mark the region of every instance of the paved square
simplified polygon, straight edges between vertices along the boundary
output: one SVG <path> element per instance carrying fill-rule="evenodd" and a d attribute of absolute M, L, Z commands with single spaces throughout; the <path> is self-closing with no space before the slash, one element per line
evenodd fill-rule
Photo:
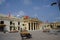
<path fill-rule="evenodd" d="M 60 33 L 57 35 L 52 34 L 48 33 L 46 33 L 39 31 L 30 31 L 31 35 L 32 33 L 32 38 L 30 39 L 25 39 L 28 40 L 60 40 Z M 7 33 L 5 34 L 0 32 L 0 40 L 21 40 L 21 37 L 19 33 Z"/>

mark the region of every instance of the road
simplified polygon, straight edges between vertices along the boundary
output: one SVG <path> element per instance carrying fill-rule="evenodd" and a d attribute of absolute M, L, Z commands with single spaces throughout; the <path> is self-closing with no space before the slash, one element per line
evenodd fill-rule
<path fill-rule="evenodd" d="M 25 39 L 28 40 L 60 40 L 60 33 L 57 35 L 52 34 L 48 33 L 46 33 L 39 31 L 30 31 L 31 35 L 32 33 L 32 38 L 30 39 Z M 19 33 L 1 33 L 0 31 L 0 40 L 21 40 L 21 37 Z"/>

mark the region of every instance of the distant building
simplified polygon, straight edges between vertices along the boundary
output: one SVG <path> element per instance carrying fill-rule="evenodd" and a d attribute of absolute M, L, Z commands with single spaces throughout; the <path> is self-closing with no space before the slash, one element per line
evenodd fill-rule
<path fill-rule="evenodd" d="M 47 30 L 56 29 L 60 29 L 60 22 L 54 22 L 52 23 L 42 23 L 42 30 L 46 30 L 47 28 Z"/>
<path fill-rule="evenodd" d="M 50 25 L 50 23 L 44 23 L 43 21 L 41 28 L 42 32 L 44 30 L 51 30 L 52 29 Z"/>
<path fill-rule="evenodd" d="M 55 23 L 50 23 L 51 27 L 52 28 L 56 29 L 60 29 L 60 22 L 53 22 Z"/>

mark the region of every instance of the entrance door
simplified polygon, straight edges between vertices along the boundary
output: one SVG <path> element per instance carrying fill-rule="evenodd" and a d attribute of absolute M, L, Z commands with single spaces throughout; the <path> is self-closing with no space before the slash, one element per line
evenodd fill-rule
<path fill-rule="evenodd" d="M 0 30 L 1 32 L 4 31 L 4 27 L 0 27 Z"/>
<path fill-rule="evenodd" d="M 60 26 L 58 26 L 56 27 L 60 29 Z"/>
<path fill-rule="evenodd" d="M 5 24 L 4 26 L 4 21 L 0 21 L 0 31 L 4 31 L 4 30 Z"/>

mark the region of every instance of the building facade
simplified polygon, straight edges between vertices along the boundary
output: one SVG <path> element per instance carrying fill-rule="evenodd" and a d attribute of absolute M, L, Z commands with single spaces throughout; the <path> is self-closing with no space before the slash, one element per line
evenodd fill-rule
<path fill-rule="evenodd" d="M 60 22 L 53 22 L 55 23 L 50 23 L 51 27 L 52 28 L 56 29 L 60 29 Z"/>
<path fill-rule="evenodd" d="M 14 31 L 18 31 L 20 27 L 20 19 L 12 16 L 8 17 L 10 16 L 2 15 L 0 13 L 0 31 L 6 31 L 10 32 Z"/>
<path fill-rule="evenodd" d="M 40 28 L 40 23 L 43 21 L 41 21 L 36 18 L 32 18 L 28 16 L 24 16 L 20 18 L 17 18 L 13 16 L 8 15 L 10 16 L 2 15 L 0 13 L 0 31 L 6 31 L 10 32 L 23 30 L 25 29 L 28 30 L 39 30 Z"/>
<path fill-rule="evenodd" d="M 47 30 L 45 29 L 49 30 L 56 29 L 60 29 L 60 22 L 54 22 L 52 23 L 42 23 L 42 30 Z"/>
<path fill-rule="evenodd" d="M 22 29 L 31 30 L 40 30 L 40 26 L 39 26 L 42 21 L 41 21 L 36 18 L 32 18 L 28 16 L 23 16 L 20 21 L 20 24 L 22 25 L 20 25 Z"/>

